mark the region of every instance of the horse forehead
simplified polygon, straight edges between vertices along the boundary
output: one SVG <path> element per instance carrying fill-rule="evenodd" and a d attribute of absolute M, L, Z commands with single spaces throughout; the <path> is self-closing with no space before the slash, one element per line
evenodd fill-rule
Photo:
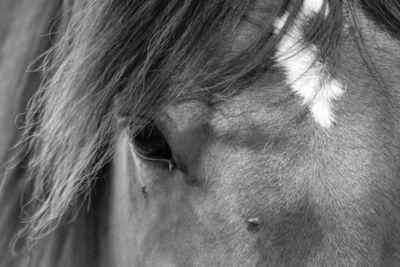
<path fill-rule="evenodd" d="M 297 97 L 294 97 L 287 84 L 282 81 L 283 74 L 277 72 L 266 77 L 256 84 L 244 89 L 237 95 L 226 99 L 211 107 L 204 103 L 199 101 L 192 101 L 183 103 L 169 107 L 160 119 L 164 123 L 168 124 L 171 130 L 181 133 L 193 133 L 193 129 L 206 129 L 213 137 L 220 138 L 224 138 L 236 142 L 236 146 L 240 143 L 245 143 L 249 144 L 256 139 L 263 142 L 267 138 L 271 138 L 271 135 L 276 135 L 288 125 L 292 124 L 292 120 L 301 113 L 304 108 L 299 105 Z"/>
<path fill-rule="evenodd" d="M 176 106 L 168 111 L 176 127 L 183 131 L 197 124 L 208 124 L 216 135 L 223 135 L 228 133 L 252 131 L 256 129 L 269 131 L 271 125 L 279 127 L 287 123 L 297 112 L 304 111 L 309 113 L 315 124 L 322 128 L 329 128 L 335 121 L 334 109 L 333 104 L 342 98 L 346 89 L 344 84 L 336 77 L 332 77 L 328 71 L 329 67 L 319 58 L 321 54 L 317 45 L 303 42 L 305 19 L 309 19 L 323 8 L 323 0 L 304 0 L 299 16 L 288 31 L 277 45 L 274 65 L 280 70 L 266 74 L 267 78 L 261 80 L 265 83 L 257 85 L 259 93 L 250 93 L 246 92 L 226 101 L 215 110 L 208 109 L 206 106 L 192 103 Z M 245 20 L 230 43 L 230 51 L 234 54 L 243 49 L 256 38 L 263 20 L 268 19 L 275 21 L 274 26 L 278 33 L 287 18 L 285 14 L 280 17 L 271 17 L 272 11 L 279 5 L 277 1 L 260 0 L 256 2 L 249 14 L 249 20 Z M 289 108 L 285 112 L 281 107 Z M 329 5 L 324 13 L 329 12 Z M 281 82 L 275 81 L 278 76 Z"/>
<path fill-rule="evenodd" d="M 345 84 L 341 81 L 329 73 L 329 68 L 320 57 L 323 53 L 317 45 L 312 43 L 308 44 L 304 42 L 306 21 L 311 19 L 319 14 L 324 5 L 324 0 L 305 0 L 303 3 L 298 15 L 293 24 L 277 45 L 274 60 L 274 66 L 280 68 L 285 77 L 283 77 L 291 91 L 299 96 L 299 103 L 304 107 L 308 109 L 316 124 L 320 127 L 326 129 L 330 128 L 335 123 L 334 102 L 342 98 L 345 92 Z M 279 33 L 288 18 L 288 14 L 284 14 L 280 17 L 272 17 L 273 11 L 277 6 L 276 1 L 257 1 L 253 8 L 248 15 L 249 19 L 244 21 L 230 44 L 230 51 L 234 54 L 239 53 L 257 38 L 260 30 L 259 26 L 269 20 L 274 22 L 275 33 Z M 325 8 L 325 19 L 328 19 L 329 5 Z"/>
<path fill-rule="evenodd" d="M 263 86 L 252 88 L 229 100 L 220 105 L 213 111 L 209 121 L 213 133 L 219 136 L 231 136 L 235 134 L 247 139 L 255 138 L 257 133 L 266 136 L 279 132 L 283 127 L 289 123 L 292 118 L 301 111 L 301 106 L 297 104 L 295 99 L 285 83 L 266 82 Z M 278 73 L 276 77 L 280 76 Z"/>

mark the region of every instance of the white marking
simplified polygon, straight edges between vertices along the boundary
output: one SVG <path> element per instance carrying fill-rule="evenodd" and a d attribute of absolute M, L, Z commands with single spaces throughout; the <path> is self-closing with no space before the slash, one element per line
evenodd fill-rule
<path fill-rule="evenodd" d="M 315 14 L 319 12 L 320 12 L 323 7 L 323 0 L 305 0 L 303 3 L 303 8 L 302 12 L 305 14 Z"/>
<path fill-rule="evenodd" d="M 306 0 L 300 13 L 298 20 L 288 31 L 277 46 L 277 52 L 276 57 L 278 65 L 282 67 L 286 72 L 287 78 L 291 89 L 304 99 L 302 104 L 308 106 L 316 122 L 320 124 L 325 129 L 329 128 L 334 121 L 334 116 L 331 110 L 331 106 L 332 102 L 340 97 L 344 92 L 343 85 L 337 80 L 330 77 L 327 73 L 325 65 L 318 60 L 318 47 L 311 45 L 306 47 L 301 41 L 302 37 L 301 23 L 303 19 L 319 12 L 323 6 L 323 0 Z M 288 17 L 288 13 L 275 21 L 275 33 L 279 32 L 285 24 Z"/>

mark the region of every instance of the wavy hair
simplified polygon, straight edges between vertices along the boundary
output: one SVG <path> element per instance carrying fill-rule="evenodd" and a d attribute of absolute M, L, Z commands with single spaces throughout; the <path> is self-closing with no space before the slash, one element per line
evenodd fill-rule
<path fill-rule="evenodd" d="M 102 185 L 100 177 L 110 171 L 104 168 L 112 158 L 121 127 L 117 118 L 123 118 L 138 131 L 147 123 L 147 119 L 156 117 L 167 105 L 183 99 L 200 98 L 210 102 L 235 94 L 260 77 L 267 69 L 274 70 L 272 63 L 276 45 L 296 18 L 298 10 L 303 1 L 284 0 L 275 5 L 263 4 L 255 0 L 166 0 L 89 0 L 79 1 L 63 0 L 59 6 L 66 22 L 60 26 L 57 41 L 48 52 L 43 62 L 43 84 L 29 103 L 26 124 L 17 159 L 21 161 L 4 179 L 0 199 L 0 231 L 8 229 L 20 212 L 25 211 L 19 224 L 19 237 L 21 242 L 33 245 L 52 231 L 51 241 L 60 250 L 73 243 L 70 233 L 82 234 L 82 224 L 87 230 L 100 210 L 96 205 L 101 197 L 93 199 L 93 188 Z M 345 20 L 344 5 L 360 6 L 380 25 L 397 36 L 400 31 L 400 7 L 396 0 L 378 1 L 369 0 L 349 1 L 325 0 L 323 9 L 307 33 L 307 42 L 317 43 L 333 70 L 337 68 L 334 55 L 340 52 L 341 29 Z M 256 24 L 260 30 L 253 40 L 234 53 L 230 53 L 230 42 L 245 21 Z M 273 29 L 274 18 L 286 12 L 290 15 L 280 33 L 275 35 Z M 39 256 L 51 243 L 38 242 Z M 67 256 L 56 259 L 49 256 L 46 262 L 62 262 Z M 329 6 L 329 20 L 322 19 L 325 9 Z M 43 267 L 46 260 L 36 256 L 31 262 L 42 262 Z M 81 209 L 84 204 L 91 208 L 91 212 Z M 19 202 L 23 195 L 23 210 Z M 250 15 L 256 9 L 258 16 Z M 65 225 L 75 219 L 77 223 Z M 8 245 L 9 239 L 0 242 Z M 10 192 L 14 192 L 15 197 L 10 197 Z"/>

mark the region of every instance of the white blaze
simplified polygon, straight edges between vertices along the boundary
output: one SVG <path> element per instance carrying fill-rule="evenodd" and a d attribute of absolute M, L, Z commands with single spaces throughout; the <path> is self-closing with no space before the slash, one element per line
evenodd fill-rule
<path fill-rule="evenodd" d="M 318 60 L 318 49 L 315 45 L 306 46 L 301 42 L 303 35 L 301 27 L 301 21 L 311 15 L 316 14 L 323 8 L 323 0 L 306 0 L 299 15 L 298 20 L 288 31 L 277 47 L 277 52 L 276 56 L 278 65 L 285 70 L 290 87 L 294 91 L 303 98 L 303 104 L 308 106 L 316 122 L 326 129 L 330 127 L 334 121 L 334 117 L 331 106 L 333 100 L 338 99 L 344 92 L 342 84 L 337 80 L 330 77 L 326 70 L 325 65 Z M 287 19 L 287 14 L 275 22 L 275 29 L 277 33 L 283 26 Z"/>
<path fill-rule="evenodd" d="M 322 9 L 323 5 L 323 0 L 305 0 L 303 3 L 303 13 L 317 13 Z"/>

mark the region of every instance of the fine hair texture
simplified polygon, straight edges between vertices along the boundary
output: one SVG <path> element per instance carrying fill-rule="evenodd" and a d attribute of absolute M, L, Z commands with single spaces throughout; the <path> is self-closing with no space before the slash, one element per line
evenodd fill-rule
<path fill-rule="evenodd" d="M 169 104 L 184 99 L 201 98 L 212 103 L 236 93 L 257 80 L 267 69 L 271 68 L 276 45 L 295 20 L 302 1 L 284 0 L 272 8 L 266 6 L 264 11 L 266 19 L 260 26 L 259 35 L 246 47 L 234 54 L 229 54 L 229 40 L 235 35 L 244 20 L 252 20 L 247 15 L 256 4 L 256 0 L 173 0 L 169 1 L 155 0 L 85 0 L 74 3 L 67 1 L 60 8 L 68 9 L 70 19 L 60 31 L 59 41 L 47 52 L 43 65 L 44 82 L 28 106 L 25 134 L 19 142 L 19 165 L 28 164 L 22 170 L 10 172 L 2 183 L 1 194 L 12 190 L 19 198 L 0 198 L 0 227 L 6 229 L 7 225 L 15 222 L 16 214 L 23 212 L 19 231 L 14 233 L 21 242 L 32 247 L 51 232 L 56 241 L 69 234 L 69 228 L 54 230 L 78 217 L 85 218 L 86 208 L 93 204 L 92 189 L 98 186 L 100 174 L 111 159 L 121 126 L 117 120 L 122 117 L 136 132 L 152 120 Z M 377 1 L 373 0 L 348 1 L 324 0 L 324 7 L 307 31 L 304 41 L 317 44 L 333 75 L 338 67 L 334 59 L 340 51 L 341 30 L 346 18 L 343 10 L 362 8 L 370 18 L 396 37 L 400 31 L 400 6 L 396 0 Z M 274 19 L 289 12 L 288 20 L 280 33 L 274 34 L 273 27 Z M 18 182 L 24 185 L 16 186 L 17 182 L 11 182 L 19 174 L 25 178 Z M 321 19 L 329 7 L 328 20 Z M 15 207 L 14 211 L 4 211 L 7 206 Z M 13 240 L 0 240 L 8 244 Z M 88 220 L 83 225 L 90 225 Z"/>

